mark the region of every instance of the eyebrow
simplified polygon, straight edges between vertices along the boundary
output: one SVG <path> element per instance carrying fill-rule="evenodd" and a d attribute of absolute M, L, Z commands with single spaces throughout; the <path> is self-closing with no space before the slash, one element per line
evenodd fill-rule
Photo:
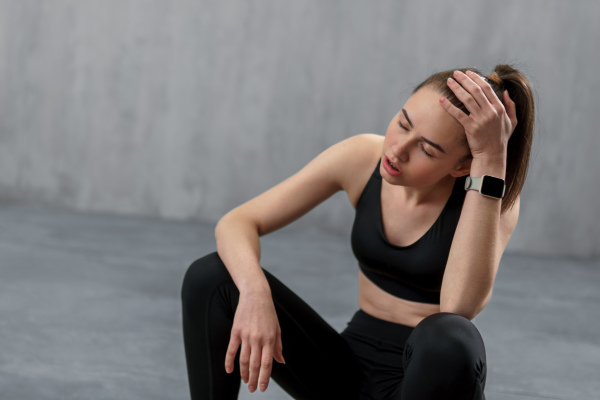
<path fill-rule="evenodd" d="M 420 137 L 427 143 L 436 149 L 445 154 L 446 154 L 445 150 L 438 144 L 428 139 L 421 135 Z M 410 126 L 414 129 L 414 127 L 408 115 L 406 110 L 402 107 L 402 111 L 408 122 Z"/>

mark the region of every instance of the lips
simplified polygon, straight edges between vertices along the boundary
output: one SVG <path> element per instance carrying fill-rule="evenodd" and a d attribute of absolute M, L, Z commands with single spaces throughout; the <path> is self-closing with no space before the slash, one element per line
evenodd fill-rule
<path fill-rule="evenodd" d="M 394 163 L 386 156 L 387 161 L 395 167 L 393 168 L 395 168 L 399 171 L 400 171 L 399 167 Z"/>
<path fill-rule="evenodd" d="M 404 174 L 400 171 L 395 170 L 390 164 L 390 159 L 386 156 L 384 156 L 383 164 L 382 162 L 383 167 L 387 173 L 388 174 L 393 177 L 398 177 L 403 175 Z M 392 164 L 395 166 L 396 168 L 396 164 Z"/>

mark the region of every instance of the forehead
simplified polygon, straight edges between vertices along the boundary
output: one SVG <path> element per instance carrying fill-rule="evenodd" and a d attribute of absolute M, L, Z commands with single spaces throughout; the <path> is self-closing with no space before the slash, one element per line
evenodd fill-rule
<path fill-rule="evenodd" d="M 440 94 L 432 89 L 427 87 L 421 89 L 412 95 L 408 99 L 403 108 L 406 110 L 415 130 L 420 134 L 427 138 L 436 142 L 446 149 L 449 149 L 460 143 L 465 134 L 462 125 L 455 119 L 443 108 L 439 102 Z"/>

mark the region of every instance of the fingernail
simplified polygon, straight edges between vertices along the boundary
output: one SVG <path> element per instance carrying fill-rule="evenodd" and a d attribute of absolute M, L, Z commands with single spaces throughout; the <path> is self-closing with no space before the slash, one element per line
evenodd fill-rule
<path fill-rule="evenodd" d="M 261 384 L 261 391 L 265 392 L 263 391 L 266 389 L 267 385 L 265 384 Z"/>
<path fill-rule="evenodd" d="M 448 78 L 448 84 L 450 84 L 450 85 L 454 83 L 454 80 L 452 78 Z"/>
<path fill-rule="evenodd" d="M 255 386 L 249 386 L 249 390 L 252 391 L 255 389 Z"/>

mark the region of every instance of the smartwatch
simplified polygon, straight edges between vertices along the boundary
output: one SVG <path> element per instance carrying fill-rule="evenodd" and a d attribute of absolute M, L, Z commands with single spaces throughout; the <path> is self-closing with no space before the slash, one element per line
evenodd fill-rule
<path fill-rule="evenodd" d="M 505 191 L 505 183 L 504 179 L 503 179 L 488 175 L 484 175 L 480 178 L 474 178 L 468 175 L 465 182 L 465 190 L 476 190 L 484 196 L 497 199 L 501 199 L 504 195 Z"/>

